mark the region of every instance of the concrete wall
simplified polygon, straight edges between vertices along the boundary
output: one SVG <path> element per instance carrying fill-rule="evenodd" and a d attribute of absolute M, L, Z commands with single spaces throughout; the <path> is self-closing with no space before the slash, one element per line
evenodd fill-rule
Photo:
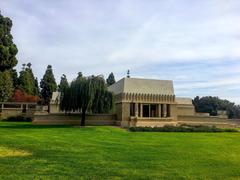
<path fill-rule="evenodd" d="M 50 108 L 49 106 L 50 110 L 50 113 L 59 113 L 60 112 L 60 108 L 58 104 L 50 104 Z"/>
<path fill-rule="evenodd" d="M 23 113 L 21 109 L 16 109 L 11 108 L 7 109 L 3 109 L 1 113 L 0 114 L 0 119 L 5 119 L 9 117 L 22 116 L 28 117 L 32 118 L 34 114 L 35 110 L 29 109 L 25 112 L 27 113 Z"/>
<path fill-rule="evenodd" d="M 176 104 L 171 104 L 170 107 L 170 116 L 175 120 L 177 120 L 177 114 L 178 116 L 177 112 L 178 114 L 178 109 Z"/>
<path fill-rule="evenodd" d="M 188 116 L 196 114 L 195 113 L 195 109 L 193 105 L 177 105 L 177 115 L 180 116 Z"/>
<path fill-rule="evenodd" d="M 199 115 L 201 116 L 194 115 L 196 116 L 178 116 L 178 123 L 181 124 L 185 124 L 202 125 L 215 125 L 217 127 L 240 127 L 240 121 L 238 120 L 233 120 L 229 119 L 216 116 L 208 116 L 210 117 L 204 116 Z"/>
<path fill-rule="evenodd" d="M 33 124 L 50 125 L 80 125 L 81 115 L 82 114 L 74 114 L 68 115 L 61 113 L 56 113 L 58 114 L 39 115 L 35 115 L 34 117 Z M 115 125 L 116 123 L 116 116 L 111 114 L 101 114 L 93 115 L 89 114 L 87 115 L 86 116 L 86 125 Z"/>
<path fill-rule="evenodd" d="M 116 125 L 124 127 L 129 127 L 130 110 L 130 103 L 126 102 L 122 102 L 120 103 L 116 103 L 115 105 L 116 117 L 116 121 L 117 119 Z"/>
<path fill-rule="evenodd" d="M 178 116 L 178 120 L 177 121 L 171 118 L 163 118 L 159 119 L 155 118 L 132 118 L 130 121 L 130 127 L 145 127 L 143 126 L 152 127 L 161 127 L 167 125 L 171 125 L 175 126 L 183 124 L 195 125 L 199 125 L 214 126 L 222 128 L 231 128 L 240 127 L 240 120 L 232 120 L 224 118 L 215 117 L 193 116 Z"/>

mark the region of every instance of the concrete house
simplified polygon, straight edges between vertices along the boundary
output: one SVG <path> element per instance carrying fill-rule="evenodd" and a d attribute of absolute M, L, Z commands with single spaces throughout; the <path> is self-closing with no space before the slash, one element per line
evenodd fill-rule
<path fill-rule="evenodd" d="M 160 126 L 168 124 L 172 124 L 174 125 L 180 122 L 183 122 L 190 118 L 193 123 L 195 119 L 199 124 L 199 121 L 206 121 L 211 122 L 217 118 L 221 118 L 221 121 L 228 118 L 225 116 L 219 116 L 212 118 L 210 118 L 209 114 L 203 113 L 195 113 L 195 109 L 191 98 L 176 98 L 174 91 L 173 81 L 169 80 L 156 80 L 150 79 L 128 78 L 123 78 L 108 88 L 115 96 L 115 111 L 117 118 L 117 124 L 123 127 L 140 126 Z"/>

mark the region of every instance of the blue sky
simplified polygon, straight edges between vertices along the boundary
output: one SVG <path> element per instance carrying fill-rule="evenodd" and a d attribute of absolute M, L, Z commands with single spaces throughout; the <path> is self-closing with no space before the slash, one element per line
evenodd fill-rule
<path fill-rule="evenodd" d="M 12 33 L 19 50 L 18 57 L 19 63 L 17 68 L 20 69 L 22 64 L 30 61 L 33 65 L 34 74 L 41 78 L 48 64 L 53 66 L 55 77 L 58 82 L 63 72 L 71 80 L 76 77 L 77 72 L 82 71 L 85 75 L 102 74 L 106 77 L 111 71 L 115 74 L 117 80 L 125 76 L 127 69 L 130 69 L 132 77 L 139 77 L 161 79 L 170 79 L 174 81 L 176 95 L 189 97 L 210 95 L 228 99 L 240 104 L 240 0 L 203 0 L 199 1 L 187 0 L 89 0 L 16 0 L 0 0 L 0 8 L 4 16 L 9 16 L 13 21 Z"/>

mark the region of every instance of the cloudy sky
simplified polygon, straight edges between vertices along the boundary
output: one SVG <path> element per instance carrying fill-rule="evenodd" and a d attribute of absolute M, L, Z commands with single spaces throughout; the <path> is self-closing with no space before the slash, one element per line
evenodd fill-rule
<path fill-rule="evenodd" d="M 199 1 L 187 0 L 71 0 L 0 0 L 0 9 L 3 15 L 11 18 L 14 25 L 12 31 L 14 38 L 19 50 L 18 57 L 19 63 L 17 68 L 20 69 L 22 63 L 32 62 L 34 73 L 41 78 L 48 64 L 53 66 L 55 76 L 58 82 L 62 73 L 66 74 L 69 80 L 75 78 L 78 71 L 82 71 L 84 75 L 102 74 L 106 77 L 110 72 L 114 73 L 117 80 L 125 76 L 128 68 L 132 77 L 139 77 L 159 79 L 170 79 L 174 81 L 176 95 L 189 97 L 210 95 L 228 99 L 240 104 L 240 0 L 203 0 Z"/>

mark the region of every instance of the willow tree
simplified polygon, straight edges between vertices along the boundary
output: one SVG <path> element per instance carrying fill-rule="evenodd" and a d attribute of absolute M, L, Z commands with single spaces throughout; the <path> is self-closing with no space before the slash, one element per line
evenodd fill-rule
<path fill-rule="evenodd" d="M 65 89 L 63 93 L 63 97 L 61 101 L 60 106 L 61 110 L 67 112 L 73 112 L 77 111 L 78 112 L 82 112 L 81 122 L 81 126 L 85 126 L 85 122 L 86 112 L 101 113 L 106 113 L 110 111 L 112 107 L 113 103 L 113 97 L 111 93 L 107 91 L 107 88 L 104 80 L 103 77 L 99 76 L 91 76 L 89 77 L 84 77 L 78 78 L 71 83 L 69 87 Z"/>

